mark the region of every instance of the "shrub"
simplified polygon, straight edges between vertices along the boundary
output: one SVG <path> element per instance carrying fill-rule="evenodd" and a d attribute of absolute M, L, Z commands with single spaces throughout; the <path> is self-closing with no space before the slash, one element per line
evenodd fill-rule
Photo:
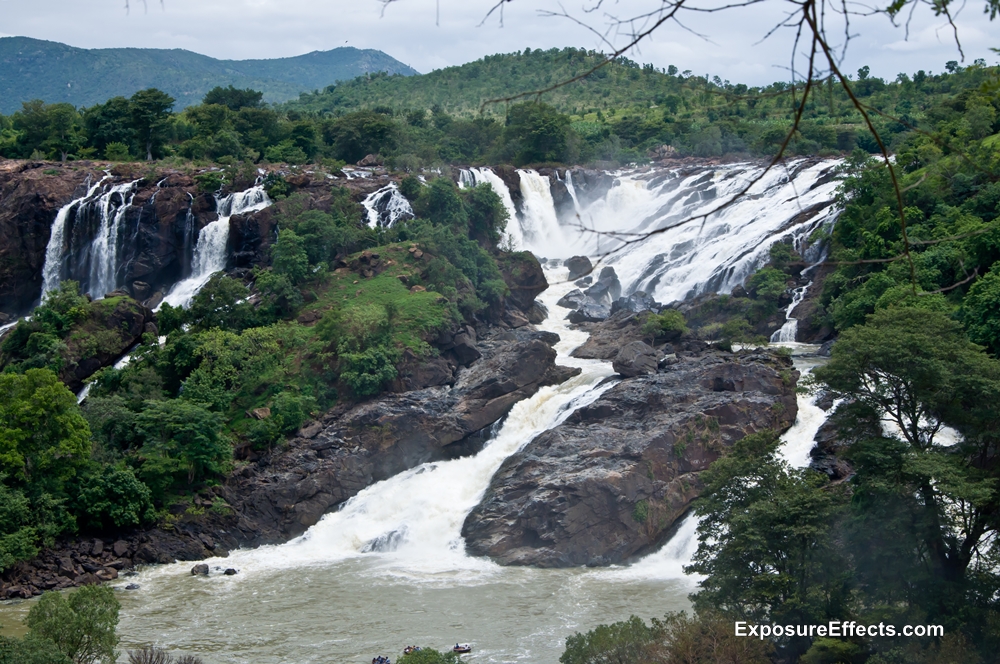
<path fill-rule="evenodd" d="M 449 651 L 443 653 L 431 648 L 423 648 L 404 655 L 398 660 L 399 664 L 459 664 L 462 660 L 456 653 Z"/>
<path fill-rule="evenodd" d="M 345 353 L 340 356 L 341 364 L 341 378 L 354 393 L 359 396 L 369 396 L 379 393 L 385 384 L 397 377 L 395 363 L 399 353 L 384 346 L 376 346 L 357 353 Z"/>
<path fill-rule="evenodd" d="M 115 649 L 119 641 L 116 630 L 119 619 L 120 605 L 110 586 L 85 586 L 75 591 L 67 597 L 58 592 L 46 592 L 30 610 L 25 622 L 32 637 L 51 641 L 65 655 L 78 664 L 114 664 L 118 654 Z"/>
<path fill-rule="evenodd" d="M 0 636 L 0 664 L 72 664 L 72 660 L 62 653 L 52 641 L 29 635 L 22 639 L 11 638 Z"/>
<path fill-rule="evenodd" d="M 97 531 L 138 526 L 155 518 L 150 489 L 135 477 L 131 469 L 123 465 L 106 466 L 98 473 L 84 478 L 81 482 L 77 498 L 78 512 L 83 526 Z"/>
<path fill-rule="evenodd" d="M 662 313 L 658 314 L 651 313 L 644 322 L 641 329 L 644 335 L 648 335 L 654 338 L 678 338 L 688 332 L 685 319 L 682 313 L 675 309 L 665 309 Z"/>
<path fill-rule="evenodd" d="M 128 145 L 121 142 L 111 142 L 106 145 L 104 153 L 105 159 L 116 162 L 124 162 L 132 160 Z"/>
<path fill-rule="evenodd" d="M 198 191 L 205 193 L 213 193 L 219 191 L 223 185 L 223 174 L 219 171 L 211 171 L 203 173 L 194 176 Z"/>

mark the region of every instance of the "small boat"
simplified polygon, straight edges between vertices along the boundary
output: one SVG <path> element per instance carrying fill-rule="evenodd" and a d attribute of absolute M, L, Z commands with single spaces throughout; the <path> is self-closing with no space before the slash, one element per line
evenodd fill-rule
<path fill-rule="evenodd" d="M 456 646 L 452 648 L 453 653 L 461 654 L 470 653 L 472 648 L 470 644 L 456 644 Z"/>

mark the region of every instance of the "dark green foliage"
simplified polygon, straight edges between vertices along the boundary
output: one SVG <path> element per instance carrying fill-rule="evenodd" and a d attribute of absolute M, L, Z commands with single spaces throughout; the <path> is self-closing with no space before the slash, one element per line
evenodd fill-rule
<path fill-rule="evenodd" d="M 768 432 L 750 435 L 737 443 L 728 455 L 713 464 L 703 477 L 706 486 L 696 509 L 702 519 L 699 525 L 699 547 L 690 570 L 707 575 L 694 602 L 699 610 L 716 609 L 750 621 L 807 624 L 848 617 L 844 578 L 845 561 L 834 543 L 833 534 L 838 508 L 845 502 L 842 493 L 824 488 L 825 478 L 811 471 L 793 471 L 776 456 L 777 436 Z"/>
<path fill-rule="evenodd" d="M 457 664 L 462 661 L 458 654 L 450 651 L 440 652 L 431 648 L 424 648 L 405 654 L 398 660 L 400 664 Z"/>
<path fill-rule="evenodd" d="M 208 92 L 201 102 L 206 105 L 224 105 L 234 112 L 244 108 L 259 108 L 262 102 L 263 93 L 252 89 L 237 89 L 230 85 L 225 88 L 217 86 Z"/>
<path fill-rule="evenodd" d="M 996 263 L 987 274 L 973 285 L 964 301 L 964 314 L 963 319 L 972 340 L 984 346 L 996 356 L 1000 356 L 1000 263 Z"/>
<path fill-rule="evenodd" d="M 136 478 L 131 469 L 123 465 L 107 466 L 96 473 L 82 478 L 77 495 L 77 511 L 79 515 L 78 522 L 81 527 L 97 532 L 138 526 L 153 520 L 154 515 L 150 489 Z"/>
<path fill-rule="evenodd" d="M 143 147 L 148 161 L 153 159 L 154 152 L 159 152 L 162 143 L 165 139 L 170 113 L 175 100 L 165 93 L 154 88 L 150 88 L 135 93 L 129 100 L 132 126 L 134 127 L 139 144 Z"/>
<path fill-rule="evenodd" d="M 291 229 L 284 229 L 279 232 L 277 242 L 271 247 L 272 266 L 275 273 L 287 277 L 292 284 L 296 285 L 305 279 L 309 271 L 309 258 L 304 240 Z"/>
<path fill-rule="evenodd" d="M 29 369 L 24 374 L 0 373 L 0 473 L 7 475 L 8 481 L 59 489 L 89 459 L 90 445 L 90 431 L 87 423 L 81 414 L 74 395 L 51 371 L 44 369 Z"/>
<path fill-rule="evenodd" d="M 29 502 L 21 491 L 10 489 L 0 482 L 0 573 L 19 561 L 31 559 L 37 553 L 36 542 L 37 538 Z"/>
<path fill-rule="evenodd" d="M 238 280 L 218 273 L 195 295 L 189 309 L 183 313 L 183 321 L 189 323 L 197 329 L 202 330 L 214 328 L 237 331 L 257 325 L 258 315 L 253 305 L 247 301 L 251 291 Z M 171 320 L 168 329 L 160 332 L 168 332 L 179 327 Z M 177 310 L 172 310 L 168 316 L 176 315 Z"/>
<path fill-rule="evenodd" d="M 463 234 L 467 231 L 468 217 L 468 211 L 455 183 L 446 178 L 435 178 L 426 188 L 421 191 L 419 196 L 414 202 L 414 210 L 418 217 L 429 220 L 433 223 L 450 227 L 454 232 Z"/>
<path fill-rule="evenodd" d="M 405 197 L 412 202 L 416 201 L 421 192 L 423 185 L 419 179 L 419 178 L 414 175 L 408 175 L 403 178 L 399 185 L 400 193 Z"/>
<path fill-rule="evenodd" d="M 504 136 L 515 165 L 520 166 L 533 163 L 560 162 L 569 161 L 567 144 L 571 118 L 560 113 L 546 104 L 530 102 L 514 105 L 508 112 Z"/>
<path fill-rule="evenodd" d="M 120 605 L 110 586 L 84 586 L 67 596 L 55 591 L 46 592 L 31 609 L 25 621 L 31 638 L 50 641 L 66 656 L 76 664 L 113 664 L 118 654 L 115 648 L 119 641 L 116 630 L 119 619 Z"/>
<path fill-rule="evenodd" d="M 751 276 L 747 283 L 747 289 L 752 297 L 769 302 L 776 302 L 781 295 L 785 292 L 787 276 L 775 267 L 767 266 L 758 271 Z"/>
<path fill-rule="evenodd" d="M 649 313 L 641 328 L 644 335 L 648 335 L 654 339 L 659 338 L 677 338 L 688 332 L 685 319 L 682 313 L 675 309 L 666 309 L 659 314 Z"/>
<path fill-rule="evenodd" d="M 565 651 L 560 658 L 560 664 L 596 664 L 600 663 L 639 664 L 649 659 L 651 644 L 663 637 L 664 627 L 661 622 L 654 620 L 652 626 L 647 625 L 643 620 L 633 615 L 628 620 L 608 625 L 600 625 L 586 634 L 578 633 L 567 638 Z"/>
<path fill-rule="evenodd" d="M 221 476 L 225 472 L 232 457 L 232 448 L 222 433 L 223 419 L 219 414 L 210 411 L 202 404 L 184 399 L 150 402 L 137 419 L 137 425 L 145 440 L 140 453 L 142 464 L 139 470 L 140 477 L 159 495 L 173 486 Z"/>
<path fill-rule="evenodd" d="M 50 640 L 29 635 L 22 639 L 11 638 L 0 636 L 0 664 L 74 664 L 72 660 L 60 651 L 58 647 Z"/>

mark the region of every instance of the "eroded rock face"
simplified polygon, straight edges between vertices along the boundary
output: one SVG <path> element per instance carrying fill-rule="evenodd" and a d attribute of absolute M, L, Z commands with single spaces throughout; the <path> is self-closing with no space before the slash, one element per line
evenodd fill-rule
<path fill-rule="evenodd" d="M 501 466 L 480 504 L 468 515 L 462 530 L 470 555 L 489 556 L 501 564 L 549 567 L 620 564 L 659 545 L 701 490 L 699 476 L 726 448 L 745 435 L 765 429 L 784 431 L 793 423 L 797 412 L 795 386 L 797 375 L 789 360 L 764 351 L 735 354 L 709 349 L 696 356 L 687 355 L 656 374 L 626 379 L 611 387 L 598 400 L 574 413 L 565 423 L 538 436 Z"/>
<path fill-rule="evenodd" d="M 318 426 L 307 427 L 283 451 L 272 456 L 262 472 L 233 479 L 228 495 L 240 514 L 247 540 L 253 543 L 277 542 L 296 536 L 318 521 L 325 513 L 369 485 L 427 461 L 456 456 L 476 450 L 468 439 L 505 415 L 515 403 L 534 394 L 541 386 L 560 383 L 580 371 L 555 365 L 552 336 L 520 328 L 477 342 L 482 357 L 467 369 L 459 371 L 453 387 L 432 387 L 400 394 L 388 394 L 345 411 L 331 411 Z"/>
<path fill-rule="evenodd" d="M 538 259 L 529 252 L 518 252 L 501 255 L 498 261 L 502 276 L 510 292 L 507 300 L 522 311 L 526 312 L 533 307 L 535 298 L 542 292 L 548 288 L 548 284 Z"/>
<path fill-rule="evenodd" d="M 631 377 L 656 373 L 659 362 L 663 358 L 663 354 L 642 341 L 633 341 L 623 346 L 613 361 L 613 369 L 623 377 Z"/>

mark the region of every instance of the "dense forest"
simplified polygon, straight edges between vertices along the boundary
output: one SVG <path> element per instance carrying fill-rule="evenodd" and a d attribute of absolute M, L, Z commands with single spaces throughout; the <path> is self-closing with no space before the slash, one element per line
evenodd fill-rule
<path fill-rule="evenodd" d="M 320 162 L 353 163 L 370 154 L 381 155 L 390 166 L 406 171 L 449 164 L 492 164 L 591 163 L 615 165 L 648 160 L 650 150 L 670 146 L 661 156 L 771 156 L 787 136 L 801 91 L 783 82 L 758 89 L 669 69 L 662 71 L 621 58 L 580 80 L 543 95 L 541 104 L 532 97 L 514 99 L 510 104 L 486 103 L 489 99 L 541 89 L 599 64 L 601 54 L 573 49 L 525 52 L 495 56 L 421 76 L 366 76 L 310 94 L 280 107 L 263 104 L 260 92 L 216 87 L 201 103 L 174 114 L 174 98 L 153 88 L 81 109 L 65 103 L 28 102 L 15 114 L 0 118 L 0 156 L 19 158 L 136 160 L 165 158 L 202 163 L 244 161 L 299 164 Z M 853 89 L 863 103 L 877 110 L 873 121 L 887 143 L 894 148 L 908 130 L 936 120 L 928 112 L 945 98 L 981 86 L 996 73 L 979 60 L 967 68 L 950 61 L 946 73 L 932 75 L 922 71 L 887 82 L 869 75 L 867 66 L 857 72 Z M 844 91 L 830 80 L 811 96 L 800 128 L 789 148 L 789 154 L 837 155 L 859 148 L 874 153 L 878 146 Z"/>
<path fill-rule="evenodd" d="M 829 238 L 829 268 L 812 324 L 836 331 L 832 356 L 810 385 L 836 399 L 837 457 L 853 469 L 848 480 L 790 468 L 776 453 L 777 437 L 768 431 L 747 437 L 702 477 L 700 547 L 690 569 L 705 577 L 693 598 L 695 614 L 618 623 L 570 638 L 562 662 L 865 662 L 883 664 L 993 661 L 1000 643 L 1000 458 L 1000 86 L 996 67 L 949 65 L 947 74 L 904 76 L 888 83 L 859 70 L 854 89 L 867 104 L 885 112 L 876 122 L 894 151 L 906 224 L 901 223 L 896 189 L 844 95 L 833 85 L 812 101 L 793 149 L 800 154 L 845 154 L 839 202 L 843 211 Z M 218 274 L 185 311 L 164 306 L 157 319 L 164 344 L 149 334 L 126 367 L 100 371 L 82 408 L 57 376 L 70 354 L 114 342 L 88 323 L 119 302 L 89 301 L 68 281 L 3 339 L 0 381 L 0 570 L 26 559 L 64 533 L 107 531 L 172 520 L 181 509 L 227 511 L 226 501 L 199 502 L 199 492 L 223 480 L 234 464 L 234 450 L 269 450 L 316 412 L 388 389 L 403 355 L 426 356 L 439 329 L 496 316 L 507 291 L 502 272 L 535 259 L 498 248 L 508 215 L 489 187 L 459 190 L 447 176 L 423 182 L 411 174 L 399 186 L 418 216 L 388 229 L 369 229 L 346 191 L 333 186 L 330 212 L 311 210 L 274 175 L 266 184 L 277 201 L 280 231 L 269 261 L 244 280 Z M 374 153 L 403 170 L 450 163 L 630 162 L 667 143 L 683 156 L 769 155 L 788 130 L 794 93 L 780 85 L 758 90 L 620 61 L 546 99 L 479 111 L 486 83 L 500 72 L 520 72 L 523 89 L 546 84 L 546 63 L 568 62 L 576 70 L 594 54 L 567 50 L 498 56 L 424 77 L 359 79 L 279 108 L 263 106 L 258 92 L 218 88 L 199 105 L 174 114 L 169 96 L 153 89 L 84 109 L 33 102 L 0 123 L 0 154 L 23 158 L 321 163 L 338 168 Z M 708 302 L 728 319 L 710 332 L 725 344 L 753 341 L 753 326 L 774 313 L 804 263 L 781 243 L 740 291 Z M 782 633 L 763 640 L 733 638 L 733 619 L 776 626 L 845 623 L 944 626 L 945 636 L 900 640 L 870 633 L 842 638 Z M 358 285 L 356 271 L 375 254 L 391 258 L 394 266 Z M 650 323 L 699 335 L 699 326 L 669 310 Z M 266 420 L 249 416 L 258 406 L 271 409 Z M 948 442 L 945 426 L 959 433 L 959 443 Z M 896 429 L 880 426 L 885 412 Z M 299 324 L 303 312 L 319 323 Z"/>

